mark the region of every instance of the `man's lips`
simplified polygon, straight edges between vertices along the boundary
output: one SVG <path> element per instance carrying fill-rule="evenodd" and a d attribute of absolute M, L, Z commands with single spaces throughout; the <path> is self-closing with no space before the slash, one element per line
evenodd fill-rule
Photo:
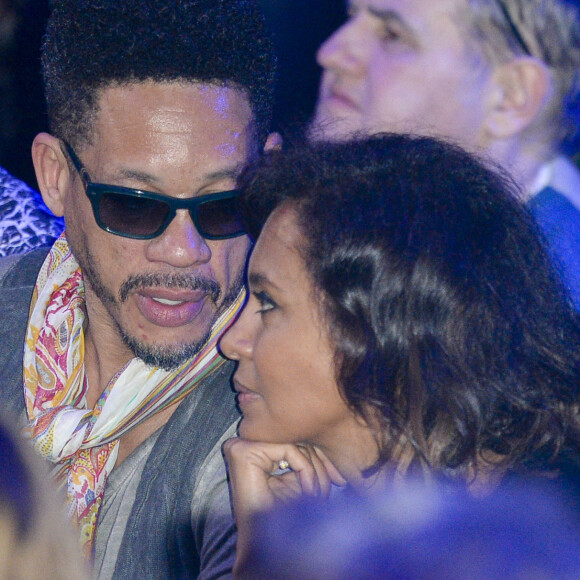
<path fill-rule="evenodd" d="M 206 291 L 164 288 L 139 289 L 134 295 L 138 309 L 148 321 L 158 326 L 167 327 L 178 327 L 191 323 L 199 314 L 205 304 L 207 295 Z"/>
<path fill-rule="evenodd" d="M 356 100 L 347 92 L 336 86 L 331 85 L 322 92 L 322 103 L 326 106 L 344 108 L 358 110 L 358 105 Z"/>

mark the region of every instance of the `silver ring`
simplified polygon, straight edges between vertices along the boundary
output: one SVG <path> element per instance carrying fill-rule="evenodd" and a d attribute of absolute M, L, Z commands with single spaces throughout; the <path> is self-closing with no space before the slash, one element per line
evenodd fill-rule
<path fill-rule="evenodd" d="M 280 460 L 278 466 L 280 470 L 286 470 L 290 468 L 288 461 L 284 460 Z"/>

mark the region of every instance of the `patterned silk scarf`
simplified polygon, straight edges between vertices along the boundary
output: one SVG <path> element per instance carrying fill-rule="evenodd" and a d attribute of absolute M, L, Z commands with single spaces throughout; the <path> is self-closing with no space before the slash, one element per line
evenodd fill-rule
<path fill-rule="evenodd" d="M 39 452 L 55 465 L 55 477 L 62 486 L 66 485 L 69 515 L 79 528 L 81 545 L 86 556 L 90 557 L 96 522 L 107 478 L 116 463 L 119 436 L 145 419 L 183 398 L 225 361 L 217 352 L 217 341 L 242 304 L 244 297 L 243 291 L 236 301 L 215 323 L 208 341 L 199 354 L 176 371 L 169 372 L 147 365 L 138 358 L 132 359 L 113 377 L 93 409 L 88 409 L 85 397 L 87 386 L 84 367 L 84 338 L 83 323 L 85 319 L 84 288 L 81 271 L 70 250 L 66 237 L 63 233 L 53 246 L 40 271 L 34 291 L 27 329 L 24 358 L 24 389 L 29 422 L 27 430 Z"/>

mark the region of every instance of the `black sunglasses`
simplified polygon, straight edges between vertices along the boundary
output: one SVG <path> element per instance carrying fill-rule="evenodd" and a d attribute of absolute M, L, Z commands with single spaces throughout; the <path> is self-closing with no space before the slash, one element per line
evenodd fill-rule
<path fill-rule="evenodd" d="M 154 238 L 162 234 L 174 218 L 178 209 L 188 209 L 192 220 L 200 235 L 209 240 L 221 240 L 246 234 L 239 205 L 239 191 L 235 190 L 219 192 L 187 199 L 180 199 L 142 190 L 92 182 L 86 169 L 70 145 L 63 140 L 64 145 L 69 156 L 83 182 L 86 194 L 91 203 L 96 223 L 105 231 L 124 237 L 145 240 Z"/>

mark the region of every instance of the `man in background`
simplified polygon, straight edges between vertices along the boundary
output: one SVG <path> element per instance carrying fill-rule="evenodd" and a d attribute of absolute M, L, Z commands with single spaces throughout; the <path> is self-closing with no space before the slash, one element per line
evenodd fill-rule
<path fill-rule="evenodd" d="M 318 50 L 318 62 L 323 69 L 318 102 L 311 129 L 312 138 L 345 139 L 354 132 L 371 133 L 385 131 L 421 133 L 449 138 L 472 150 L 484 152 L 511 172 L 524 189 L 522 195 L 543 231 L 576 305 L 580 307 L 580 173 L 564 153 L 574 150 L 577 141 L 580 97 L 580 5 L 568 0 L 352 0 L 348 4 L 348 20 Z"/>
<path fill-rule="evenodd" d="M 217 353 L 216 342 L 243 300 L 243 271 L 250 243 L 241 225 L 237 209 L 236 178 L 244 165 L 274 141 L 269 135 L 274 59 L 261 15 L 254 0 L 100 0 L 57 0 L 50 15 L 42 56 L 50 130 L 35 137 L 32 152 L 38 183 L 47 207 L 65 220 L 65 233 L 51 248 L 0 261 L 0 338 L 0 384 L 5 407 L 20 415 L 26 407 L 28 430 L 38 451 L 54 465 L 57 478 L 67 490 L 69 513 L 76 524 L 84 553 L 95 562 L 95 576 L 102 578 L 210 578 L 230 574 L 235 540 L 220 443 L 234 433 L 238 414 L 229 384 L 232 367 Z"/>

